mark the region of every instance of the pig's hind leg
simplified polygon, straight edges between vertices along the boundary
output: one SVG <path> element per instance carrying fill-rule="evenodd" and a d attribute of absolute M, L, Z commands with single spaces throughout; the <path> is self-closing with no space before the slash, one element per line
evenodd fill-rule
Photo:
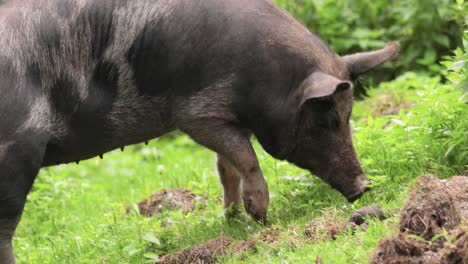
<path fill-rule="evenodd" d="M 217 165 L 220 180 L 223 186 L 224 192 L 224 207 L 226 211 L 226 219 L 233 219 L 237 217 L 240 213 L 240 209 L 242 204 L 241 185 L 241 178 L 237 169 L 233 166 L 229 160 L 222 156 L 223 155 L 218 154 Z"/>
<path fill-rule="evenodd" d="M 28 132 L 13 138 L 6 138 L 2 136 L 0 143 L 0 263 L 5 264 L 10 264 L 15 263 L 12 247 L 12 238 L 17 225 L 19 221 L 26 201 L 26 197 L 41 166 L 45 150 L 46 143 L 43 137 L 38 136 L 34 133 Z"/>

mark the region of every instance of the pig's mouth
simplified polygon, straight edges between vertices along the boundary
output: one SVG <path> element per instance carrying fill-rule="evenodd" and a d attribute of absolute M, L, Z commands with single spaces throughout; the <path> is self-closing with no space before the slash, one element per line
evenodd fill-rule
<path fill-rule="evenodd" d="M 346 197 L 346 198 L 348 201 L 348 202 L 352 203 L 360 198 L 364 194 L 366 190 L 362 190 L 364 191 L 358 191 Z"/>
<path fill-rule="evenodd" d="M 360 198 L 366 192 L 371 188 L 369 186 L 370 182 L 365 178 L 367 177 L 363 174 L 359 176 L 358 177 L 356 180 L 358 182 L 357 185 L 358 186 L 357 190 L 353 190 L 352 192 L 347 193 L 343 193 L 346 199 L 351 203 L 352 203 Z"/>

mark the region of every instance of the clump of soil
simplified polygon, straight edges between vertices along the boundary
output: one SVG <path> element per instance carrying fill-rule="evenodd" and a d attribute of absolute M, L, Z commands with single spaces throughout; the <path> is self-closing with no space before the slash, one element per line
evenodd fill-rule
<path fill-rule="evenodd" d="M 380 220 L 384 220 L 387 219 L 387 218 L 382 209 L 379 205 L 372 205 L 370 206 L 364 207 L 360 209 L 353 213 L 348 221 L 347 226 L 351 228 L 353 230 L 358 226 L 364 229 L 367 227 L 368 223 L 366 219 L 369 218 L 376 218 Z"/>
<path fill-rule="evenodd" d="M 400 233 L 397 237 L 383 239 L 370 263 L 441 263 L 445 264 L 468 263 L 468 226 L 460 227 L 460 224 L 464 225 L 463 221 L 467 221 L 465 208 L 468 194 L 468 177 L 456 176 L 446 181 L 441 181 L 432 175 L 422 175 L 410 194 L 409 200 L 401 213 L 400 224 Z"/>
<path fill-rule="evenodd" d="M 433 175 L 428 174 L 421 176 L 407 204 L 402 211 L 400 222 L 400 231 L 419 236 L 426 240 L 431 240 L 434 236 L 443 232 L 443 228 L 451 230 L 460 224 L 460 212 L 456 205 L 453 197 L 446 186 Z"/>
<path fill-rule="evenodd" d="M 252 239 L 245 241 L 235 241 L 229 238 L 222 236 L 202 244 L 181 250 L 169 255 L 164 256 L 155 264 L 175 264 L 196 263 L 205 264 L 214 263 L 220 260 L 220 259 L 229 255 L 235 255 L 250 250 L 255 249 L 257 241 L 257 239 Z"/>
<path fill-rule="evenodd" d="M 147 199 L 143 200 L 138 203 L 138 207 L 140 214 L 147 217 L 151 217 L 162 212 L 166 210 L 180 210 L 183 214 L 187 214 L 194 211 L 197 203 L 203 204 L 204 202 L 203 198 L 194 194 L 188 189 L 175 189 L 171 190 L 162 190 L 158 193 L 154 193 L 149 200 Z"/>

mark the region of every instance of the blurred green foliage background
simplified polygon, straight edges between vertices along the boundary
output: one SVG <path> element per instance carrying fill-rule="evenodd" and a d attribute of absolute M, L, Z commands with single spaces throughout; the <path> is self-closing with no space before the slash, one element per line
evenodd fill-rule
<path fill-rule="evenodd" d="M 338 54 L 347 54 L 365 50 L 381 48 L 387 42 L 397 40 L 403 45 L 399 60 L 395 63 L 374 73 L 371 82 L 378 82 L 391 79 L 406 71 L 413 71 L 430 75 L 438 73 L 444 68 L 438 62 L 445 56 L 450 54 L 457 47 L 462 46 L 463 27 L 468 23 L 468 3 L 458 0 L 407 0 L 403 1 L 375 0 L 349 0 L 345 1 L 327 0 L 274 0 L 285 8 L 304 23 L 310 30 L 323 38 Z"/>

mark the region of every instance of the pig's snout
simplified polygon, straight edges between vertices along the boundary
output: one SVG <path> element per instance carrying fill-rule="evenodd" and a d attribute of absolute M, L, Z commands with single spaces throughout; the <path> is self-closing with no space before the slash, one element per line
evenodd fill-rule
<path fill-rule="evenodd" d="M 355 184 L 352 189 L 349 193 L 345 194 L 346 199 L 351 203 L 355 201 L 361 197 L 364 193 L 370 189 L 369 184 L 370 186 L 370 183 L 365 175 L 366 174 L 360 174 L 356 179 Z"/>

